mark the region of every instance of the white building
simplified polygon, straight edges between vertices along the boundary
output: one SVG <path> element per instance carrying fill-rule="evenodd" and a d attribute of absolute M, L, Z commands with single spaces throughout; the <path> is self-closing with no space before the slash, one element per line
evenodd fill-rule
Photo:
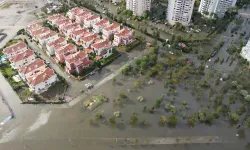
<path fill-rule="evenodd" d="M 150 11 L 151 5 L 151 0 L 126 0 L 126 9 L 129 10 L 133 11 L 133 14 L 137 16 L 141 16 L 144 12 L 148 10 L 149 11 Z"/>
<path fill-rule="evenodd" d="M 209 15 L 214 13 L 215 14 L 220 18 L 224 17 L 225 13 L 226 12 L 228 8 L 233 7 L 234 7 L 237 1 L 238 0 L 201 0 L 201 2 L 199 8 L 199 13 L 200 11 L 203 15 L 205 13 L 203 12 L 208 12 Z"/>
<path fill-rule="evenodd" d="M 9 58 L 9 60 L 11 63 L 12 68 L 17 69 L 23 66 L 28 65 L 35 61 L 35 56 L 33 51 L 29 49 L 27 50 L 22 53 L 20 53 L 16 55 Z"/>
<path fill-rule="evenodd" d="M 178 22 L 184 25 L 188 25 L 191 19 L 192 14 L 195 0 L 169 0 L 168 3 L 168 10 L 167 19 L 169 23 L 173 25 L 174 24 L 177 22 Z"/>
<path fill-rule="evenodd" d="M 49 87 L 54 84 L 57 80 L 57 76 L 52 69 L 48 68 L 47 68 L 42 72 L 38 72 L 33 74 L 31 77 L 27 78 L 27 84 L 29 85 L 30 91 L 34 92 L 38 94 L 39 94 L 47 90 L 48 90 Z"/>
<path fill-rule="evenodd" d="M 242 48 L 241 53 L 240 53 L 243 58 L 247 59 L 248 62 L 250 62 L 250 38 L 247 44 L 247 45 Z"/>
<path fill-rule="evenodd" d="M 46 68 L 46 66 L 43 60 L 39 59 L 35 59 L 35 61 L 30 64 L 19 68 L 18 71 L 21 78 L 25 81 L 26 81 L 26 79 L 31 77 L 34 73 L 41 72 L 43 72 Z"/>

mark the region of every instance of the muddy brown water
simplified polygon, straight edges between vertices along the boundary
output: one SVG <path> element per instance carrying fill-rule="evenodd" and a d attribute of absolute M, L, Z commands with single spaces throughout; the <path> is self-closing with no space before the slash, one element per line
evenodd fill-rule
<path fill-rule="evenodd" d="M 160 149 L 212 149 L 210 148 L 221 150 L 221 146 L 224 149 L 244 149 L 249 139 L 249 131 L 244 131 L 244 137 L 236 137 L 237 130 L 235 126 L 229 126 L 227 121 L 222 119 L 216 120 L 212 126 L 198 123 L 192 128 L 188 127 L 185 120 L 182 119 L 181 114 L 183 113 L 178 114 L 179 120 L 176 127 L 172 128 L 159 126 L 159 119 L 161 115 L 170 116 L 170 113 L 165 112 L 164 108 L 165 104 L 170 103 L 171 97 L 166 96 L 167 90 L 163 88 L 163 81 L 154 80 L 154 85 L 146 85 L 134 92 L 130 92 L 129 96 L 127 90 L 133 83 L 135 79 L 125 76 L 119 76 L 115 85 L 110 81 L 97 90 L 94 94 L 103 93 L 110 99 L 110 102 L 104 104 L 92 112 L 88 111 L 82 107 L 82 101 L 71 108 L 62 108 L 56 105 L 18 105 L 16 101 L 18 100 L 16 96 L 12 92 L 10 87 L 6 84 L 4 88 L 5 92 L 4 96 L 8 98 L 13 109 L 17 114 L 16 119 L 11 120 L 4 125 L 0 131 L 0 149 L 32 149 L 36 150 L 45 149 L 58 149 L 62 150 L 87 149 Z M 182 137 L 197 136 L 219 136 L 226 140 L 234 141 L 232 143 L 210 144 L 187 144 L 167 145 L 133 146 L 117 145 L 111 142 L 107 142 L 106 139 L 114 138 L 127 138 L 164 137 Z M 174 104 L 178 109 L 184 100 L 189 104 L 190 109 L 185 111 L 189 114 L 202 108 L 196 101 L 189 91 L 179 88 L 177 93 L 182 93 L 177 96 Z M 112 116 L 114 111 L 120 111 L 123 117 L 116 119 L 117 123 L 116 128 L 111 127 L 102 121 L 92 126 L 89 123 L 89 119 L 94 118 L 96 112 L 103 112 L 104 116 L 103 120 L 107 120 Z M 161 97 L 162 94 L 166 94 L 161 106 L 152 115 L 148 112 L 144 113 L 142 111 L 144 104 L 149 108 L 155 104 L 155 100 Z M 121 91 L 128 95 L 128 100 L 122 107 L 114 106 L 112 100 L 117 97 Z M 144 117 L 148 125 L 144 126 L 139 125 L 135 127 L 130 125 L 130 117 L 133 113 L 137 113 L 140 122 Z M 136 99 L 139 95 L 145 97 L 145 102 L 140 102 Z M 101 140 L 102 145 L 97 142 Z"/>

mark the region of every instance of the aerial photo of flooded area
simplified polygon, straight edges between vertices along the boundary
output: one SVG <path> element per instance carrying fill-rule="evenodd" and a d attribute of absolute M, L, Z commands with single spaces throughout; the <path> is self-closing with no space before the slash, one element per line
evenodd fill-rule
<path fill-rule="evenodd" d="M 0 0 L 0 150 L 129 150 L 250 150 L 250 0 Z"/>

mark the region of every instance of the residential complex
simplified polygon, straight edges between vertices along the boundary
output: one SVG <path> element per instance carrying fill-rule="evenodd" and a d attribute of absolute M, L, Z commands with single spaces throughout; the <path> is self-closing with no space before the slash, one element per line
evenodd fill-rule
<path fill-rule="evenodd" d="M 245 44 L 247 45 L 243 47 L 240 54 L 241 54 L 241 56 L 247 60 L 249 63 L 250 61 L 250 39 L 249 39 L 247 44 Z"/>
<path fill-rule="evenodd" d="M 208 13 L 209 16 L 213 14 L 215 14 L 220 18 L 224 17 L 225 13 L 228 9 L 228 8 L 233 7 L 234 7 L 237 1 L 238 0 L 201 0 L 201 2 L 199 8 L 199 12 L 203 13 L 201 14 Z"/>
<path fill-rule="evenodd" d="M 174 24 L 177 22 L 178 22 L 184 25 L 188 25 L 190 23 L 193 10 L 195 0 L 169 0 L 168 3 L 168 8 L 167 19 L 169 23 L 173 25 Z"/>
<path fill-rule="evenodd" d="M 35 92 L 33 93 L 39 94 L 47 90 L 52 85 L 57 81 L 57 76 L 52 69 L 51 69 L 45 65 L 44 61 L 36 57 L 33 51 L 27 48 L 26 44 L 22 42 L 19 42 L 4 49 L 3 48 L 3 53 L 7 56 L 11 64 L 12 68 L 17 70 L 21 78 L 28 84 L 30 91 Z M 31 24 L 31 27 L 26 28 L 28 32 L 26 32 L 32 34 L 31 30 L 37 30 L 37 28 L 33 28 Z"/>
<path fill-rule="evenodd" d="M 45 49 L 48 55 L 52 57 L 57 63 L 64 67 L 66 72 L 71 74 L 78 75 L 82 73 L 85 69 L 93 65 L 95 61 L 99 61 L 112 55 L 114 46 L 126 45 L 134 41 L 133 30 L 126 27 L 122 28 L 119 23 L 110 23 L 108 19 L 102 18 L 98 15 L 88 10 L 81 8 L 76 7 L 72 9 L 67 12 L 66 16 L 59 14 L 55 14 L 51 16 L 48 16 L 47 21 L 52 26 L 57 28 L 59 32 L 58 33 L 46 27 L 42 27 L 41 23 L 36 23 L 29 25 L 26 29 L 27 33 L 31 36 L 33 40 L 37 42 L 40 47 Z M 35 82 L 29 78 L 30 84 Z M 26 76 L 20 73 L 23 79 Z M 36 90 L 34 86 L 30 87 L 34 90 Z M 110 41 L 111 37 L 113 37 L 114 40 Z M 26 67 L 33 68 L 33 65 Z M 42 64 L 38 60 L 37 64 Z M 80 51 L 79 47 L 82 47 Z M 50 74 L 49 70 L 47 74 Z M 26 49 L 22 50 L 25 51 Z"/>
<path fill-rule="evenodd" d="M 129 10 L 133 11 L 133 14 L 137 16 L 141 16 L 145 11 L 150 11 L 151 5 L 151 0 L 126 0 L 126 9 Z"/>

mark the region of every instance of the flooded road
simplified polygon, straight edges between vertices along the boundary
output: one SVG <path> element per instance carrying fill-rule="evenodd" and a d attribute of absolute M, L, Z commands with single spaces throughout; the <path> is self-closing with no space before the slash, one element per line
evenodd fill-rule
<path fill-rule="evenodd" d="M 221 150 L 221 147 L 228 149 L 244 149 L 249 139 L 249 132 L 245 130 L 245 137 L 241 138 L 236 137 L 237 129 L 234 127 L 229 127 L 228 124 L 220 120 L 216 120 L 213 126 L 209 126 L 202 124 L 198 124 L 193 128 L 187 127 L 184 122 L 180 120 L 176 128 L 163 127 L 159 127 L 158 122 L 158 116 L 163 112 L 156 112 L 156 114 L 144 114 L 144 116 L 147 120 L 149 122 L 147 127 L 133 127 L 129 125 L 128 117 L 133 111 L 140 113 L 141 111 L 140 104 L 136 104 L 137 102 L 131 101 L 131 104 L 122 108 L 116 107 L 109 103 L 102 106 L 93 112 L 90 112 L 82 108 L 81 102 L 71 108 L 62 108 L 58 105 L 23 105 L 19 104 L 20 101 L 6 81 L 0 75 L 0 88 L 4 92 L 4 96 L 9 102 L 16 115 L 16 119 L 12 119 L 2 126 L 0 133 L 0 150 L 4 149 L 8 150 L 15 149 L 20 150 L 24 149 L 41 150 L 47 149 L 60 150 L 92 149 L 96 150 L 101 148 L 105 150 L 113 149 L 117 150 L 122 149 L 174 149 L 179 150 L 190 149 L 194 150 L 203 149 L 208 149 Z M 190 137 L 203 137 L 205 136 L 211 136 L 216 137 L 225 142 L 219 143 L 210 143 L 206 140 L 203 144 L 191 144 L 196 142 L 195 141 L 185 144 L 164 144 L 158 143 L 151 145 L 129 145 L 117 144 L 117 139 L 134 138 L 140 139 L 161 137 L 165 138 Z M 107 125 L 101 123 L 96 126 L 90 126 L 88 120 L 90 118 L 95 116 L 95 112 L 104 111 L 106 117 L 112 115 L 114 109 L 125 113 L 123 115 L 124 121 L 117 119 L 117 128 L 113 128 Z M 125 79 L 122 84 L 125 86 L 116 87 L 112 86 L 112 82 L 109 82 L 96 91 L 99 92 L 106 92 L 108 97 L 109 97 L 126 87 L 124 83 L 129 83 L 130 79 Z M 152 94 L 152 90 L 159 86 L 157 82 L 151 87 L 145 87 L 143 91 L 148 94 L 144 96 L 149 100 L 163 92 L 159 89 Z M 184 93 L 185 98 L 189 98 L 189 96 Z M 129 111 L 126 113 L 123 111 Z"/>

